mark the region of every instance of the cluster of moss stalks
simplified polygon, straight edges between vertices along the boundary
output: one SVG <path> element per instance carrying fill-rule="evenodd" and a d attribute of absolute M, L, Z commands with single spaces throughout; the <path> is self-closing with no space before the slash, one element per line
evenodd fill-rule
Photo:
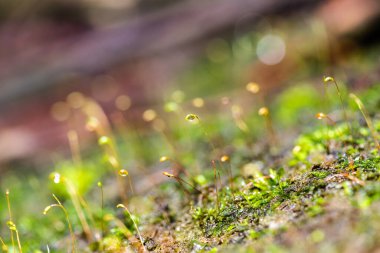
<path fill-rule="evenodd" d="M 243 166 L 245 176 L 234 176 L 232 185 L 226 180 L 217 191 L 215 185 L 220 183 L 217 179 L 214 183 L 202 187 L 197 184 L 197 180 L 192 180 L 199 191 L 192 193 L 183 204 L 185 210 L 177 214 L 172 214 L 170 221 L 160 221 L 164 228 L 172 227 L 177 229 L 176 233 L 182 246 L 185 251 L 193 250 L 202 252 L 215 251 L 231 244 L 247 245 L 264 237 L 271 237 L 283 233 L 291 226 L 304 219 L 312 219 L 324 214 L 325 208 L 333 198 L 337 195 L 348 199 L 353 208 L 367 208 L 374 201 L 380 199 L 380 186 L 378 182 L 379 178 L 380 160 L 379 152 L 371 137 L 367 127 L 361 126 L 351 128 L 345 123 L 336 126 L 328 127 L 323 127 L 313 132 L 300 136 L 291 152 L 275 156 L 270 159 L 281 159 L 281 167 L 266 167 L 272 163 L 253 160 Z M 155 249 L 160 252 L 160 245 L 156 245 Z"/>
<path fill-rule="evenodd" d="M 101 228 L 94 233 L 85 219 L 88 207 L 71 182 L 57 173 L 53 174 L 53 182 L 65 185 L 79 219 L 77 226 L 81 225 L 84 232 L 82 236 L 74 233 L 67 210 L 58 198 L 54 195 L 56 202 L 45 209 L 44 215 L 54 206 L 62 209 L 70 229 L 71 251 L 100 252 L 126 252 L 124 250 L 164 252 L 212 252 L 235 249 L 244 252 L 249 248 L 272 252 L 284 250 L 293 251 L 297 241 L 286 241 L 284 236 L 295 228 L 304 227 L 310 228 L 305 232 L 307 239 L 317 244 L 323 242 L 327 235 L 323 227 L 316 229 L 312 221 L 318 221 L 327 214 L 336 198 L 343 199 L 349 204 L 348 209 L 360 212 L 370 207 L 372 203 L 380 199 L 379 171 L 380 161 L 377 133 L 380 129 L 380 121 L 371 122 L 367 113 L 363 113 L 367 125 L 360 121 L 355 123 L 346 121 L 338 124 L 322 113 L 318 114 L 318 119 L 327 119 L 328 123 L 298 137 L 293 146 L 282 151 L 274 147 L 279 140 L 273 128 L 268 108 L 264 107 L 258 111 L 265 119 L 268 130 L 268 143 L 264 145 L 260 144 L 260 151 L 254 156 L 247 156 L 237 153 L 233 155 L 240 158 L 235 164 L 228 155 L 222 154 L 219 158 L 209 162 L 209 167 L 197 176 L 189 176 L 185 169 L 176 161 L 166 157 L 161 158 L 162 162 L 170 160 L 174 171 L 163 173 L 172 180 L 151 191 L 148 195 L 156 202 L 149 215 L 130 212 L 126 205 L 118 204 L 124 212 L 111 217 L 103 207 L 103 184 L 97 183 L 102 193 L 101 213 L 97 214 L 95 223 L 101 223 Z M 107 149 L 110 164 L 119 169 L 118 174 L 123 177 L 128 176 L 128 171 L 121 169 L 113 140 L 100 135 L 99 144 Z M 204 126 L 196 114 L 188 114 L 186 120 L 198 124 L 211 149 L 215 149 Z M 19 241 L 17 228 L 10 217 L 9 229 L 17 235 L 12 241 Z M 91 240 L 96 233 L 101 239 L 85 247 L 79 245 Z M 359 110 L 364 111 L 360 99 Z M 372 241 L 376 241 L 376 235 L 371 235 Z M 375 247 L 377 243 L 372 243 L 367 247 Z M 3 242 L 3 252 L 8 250 Z M 345 108 L 343 108 L 344 115 L 347 121 Z M 22 252 L 20 242 L 18 251 Z M 112 222 L 114 228 L 108 228 Z"/>

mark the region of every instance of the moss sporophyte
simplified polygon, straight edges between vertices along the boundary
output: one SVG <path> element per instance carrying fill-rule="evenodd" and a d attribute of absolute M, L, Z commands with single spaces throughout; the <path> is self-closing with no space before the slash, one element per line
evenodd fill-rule
<path fill-rule="evenodd" d="M 102 157 L 99 162 L 80 154 L 79 131 L 70 130 L 67 135 L 71 152 L 70 170 L 60 163 L 50 177 L 54 202 L 43 209 L 44 219 L 49 224 L 54 218 L 54 238 L 67 234 L 68 252 L 105 252 L 146 251 L 165 252 L 216 251 L 230 244 L 244 247 L 254 240 L 265 252 L 269 240 L 271 245 L 277 245 L 277 239 L 282 240 L 296 235 L 305 239 L 307 246 L 324 244 L 330 230 L 324 230 L 323 221 L 334 222 L 329 213 L 332 208 L 341 217 L 358 214 L 360 233 L 370 225 L 360 223 L 367 219 L 376 224 L 376 205 L 370 205 L 380 199 L 380 189 L 378 185 L 380 164 L 378 131 L 380 124 L 367 110 L 359 97 L 354 94 L 349 95 L 359 109 L 367 125 L 348 123 L 341 89 L 332 77 L 324 77 L 324 83 L 333 83 L 338 93 L 340 106 L 346 122 L 339 122 L 339 113 L 325 111 L 314 114 L 321 108 L 315 106 L 305 119 L 316 126 L 298 137 L 291 149 L 281 147 L 291 144 L 281 136 L 281 143 L 276 142 L 274 127 L 279 128 L 276 107 L 271 104 L 252 110 L 252 117 L 243 119 L 242 106 L 233 102 L 233 97 L 222 99 L 224 104 L 230 106 L 226 115 L 210 116 L 210 122 L 207 115 L 187 114 L 183 121 L 182 107 L 186 110 L 186 101 L 179 91 L 171 98 L 181 110 L 176 111 L 182 120 L 175 119 L 175 126 L 159 114 L 160 110 L 155 107 L 138 114 L 141 120 L 152 125 L 159 119 L 165 120 L 158 133 L 169 132 L 159 136 L 154 131 L 144 134 L 144 139 L 126 134 L 123 145 L 121 138 L 112 131 L 110 123 L 97 102 L 78 94 L 71 94 L 64 104 L 56 105 L 55 112 L 69 107 L 69 115 L 54 115 L 69 122 L 76 110 L 82 112 L 86 117 L 88 129 L 95 133 L 96 148 Z M 3 251 L 29 251 L 28 244 L 21 245 L 19 234 L 23 237 L 25 226 L 18 222 L 18 213 L 11 214 L 10 192 L 6 191 L 6 198 L 8 206 L 7 231 L 9 238 L 0 237 L 0 243 Z M 162 176 L 158 178 L 159 187 L 149 186 L 149 193 L 143 196 L 130 191 L 126 199 L 125 178 L 151 166 Z M 268 154 L 267 140 L 260 140 L 254 131 L 239 131 L 249 127 L 260 126 L 261 119 L 271 145 L 276 147 L 281 152 Z M 125 96 L 114 100 L 118 113 L 129 111 L 130 101 Z M 203 113 L 205 109 L 205 101 L 197 97 L 189 101 L 188 107 Z M 135 159 L 134 143 L 142 144 L 147 144 L 142 154 L 147 157 Z M 138 176 L 137 186 L 151 183 L 149 172 Z M 246 86 L 247 91 L 256 96 L 261 89 L 255 82 Z M 80 185 L 86 176 L 91 187 L 82 191 Z M 87 160 L 91 160 L 97 167 L 106 169 L 93 172 Z M 63 250 L 61 245 L 48 241 L 53 250 Z M 94 196 L 96 201 L 87 203 L 83 196 Z M 85 175 L 69 174 L 85 168 Z M 344 206 L 342 216 L 336 208 L 336 204 Z M 109 205 L 105 202 L 110 195 L 114 204 Z M 371 248 L 377 236 L 369 237 Z M 319 126 L 313 116 L 327 125 Z M 358 231 L 350 230 L 349 239 Z M 119 183 L 114 187 L 115 174 Z M 119 189 L 119 194 L 108 194 Z M 139 211 L 138 216 L 133 215 L 135 209 Z M 304 236 L 306 230 L 311 233 Z M 110 175 L 110 180 L 104 177 Z M 217 106 L 222 107 L 218 101 Z"/>
<path fill-rule="evenodd" d="M 346 109 L 342 95 L 338 85 L 336 81 L 333 77 L 329 76 L 327 76 L 323 78 L 325 85 L 329 85 L 327 84 L 332 83 L 334 84 L 337 91 L 337 93 L 339 97 L 341 105 L 342 111 L 343 111 L 344 119 L 347 125 L 350 130 L 352 136 L 352 128 L 350 123 L 349 122 L 349 121 Z M 327 97 L 327 94 L 326 95 Z"/>
<path fill-rule="evenodd" d="M 72 242 L 71 248 L 71 252 L 74 253 L 76 252 L 76 238 L 70 221 L 68 213 L 66 209 L 62 204 L 60 200 L 53 194 L 53 197 L 56 202 L 57 202 L 56 204 L 52 204 L 46 207 L 45 208 L 43 212 L 44 215 L 48 215 L 47 214 L 52 208 L 56 207 L 61 209 L 64 213 L 71 237 L 71 244 Z"/>

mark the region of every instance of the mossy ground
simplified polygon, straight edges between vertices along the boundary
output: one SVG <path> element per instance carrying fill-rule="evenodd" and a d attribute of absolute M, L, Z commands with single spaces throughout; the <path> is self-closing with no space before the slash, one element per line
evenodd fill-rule
<path fill-rule="evenodd" d="M 54 203 L 54 199 L 48 197 L 52 191 L 61 199 L 68 211 L 76 235 L 76 249 L 80 252 L 109 252 L 142 251 L 167 252 L 306 252 L 369 252 L 379 247 L 378 210 L 380 206 L 380 156 L 368 128 L 358 114 L 351 109 L 350 122 L 328 125 L 315 123 L 296 138 L 285 138 L 276 130 L 276 143 L 269 138 L 251 140 L 232 120 L 206 121 L 189 125 L 185 120 L 168 134 L 178 142 L 164 145 L 176 145 L 176 152 L 170 154 L 172 158 L 155 165 L 159 169 L 154 173 L 132 175 L 135 189 L 148 189 L 131 196 L 127 202 L 132 217 L 115 206 L 121 200 L 111 192 L 116 191 L 114 174 L 106 168 L 99 171 L 100 166 L 109 166 L 106 154 L 100 158 L 85 159 L 80 166 L 67 161 L 58 163 L 55 171 L 71 183 L 77 194 L 89 202 L 81 202 L 84 214 L 90 225 L 94 238 L 100 238 L 89 243 L 82 231 L 83 225 L 78 217 L 78 211 L 72 201 L 69 184 L 50 182 L 31 177 L 21 183 L 8 175 L 8 184 L 14 182 L 11 194 L 14 221 L 18 226 L 24 250 L 35 252 L 46 252 L 46 245 L 54 252 L 64 252 L 71 248 L 64 214 L 56 209 L 43 217 L 42 212 L 45 206 Z M 171 178 L 165 181 L 162 171 L 174 173 L 194 186 L 196 190 Z M 151 136 L 148 140 L 152 146 L 162 144 L 162 137 Z M 131 218 L 138 224 L 143 240 L 142 246 Z M 19 208 L 25 206 L 33 206 L 26 216 Z M 101 189 L 105 193 L 104 208 L 101 208 Z M 36 194 L 42 199 L 37 207 L 33 201 Z M 7 219 L 6 206 L 2 205 L 3 221 Z M 380 121 L 374 120 L 375 130 L 380 131 Z M 255 118 L 251 123 L 248 118 L 244 120 L 248 126 L 257 123 Z M 134 134 L 129 141 L 141 144 Z M 96 187 L 96 181 L 103 179 L 102 188 Z M 162 154 L 151 154 L 158 160 Z M 3 226 L 2 235 L 9 233 Z M 361 96 L 366 98 L 371 91 Z M 21 202 L 12 201 L 21 197 Z M 224 160 L 220 161 L 221 156 L 227 156 Z M 29 234 L 36 226 L 35 233 Z M 265 136 L 270 134 L 260 131 Z M 229 169 L 233 175 L 231 179 Z"/>
<path fill-rule="evenodd" d="M 159 242 L 163 238 L 168 237 L 171 245 L 181 245 L 184 252 L 226 252 L 233 251 L 244 252 L 253 251 L 280 252 L 284 251 L 295 252 L 331 252 L 354 251 L 359 252 L 371 251 L 379 246 L 375 226 L 378 215 L 376 209 L 379 203 L 380 192 L 379 181 L 380 157 L 369 136 L 365 127 L 353 128 L 357 133 L 354 139 L 350 134 L 345 123 L 339 126 L 320 129 L 300 137 L 291 154 L 274 155 L 272 159 L 281 159 L 284 167 L 272 168 L 266 166 L 258 167 L 254 161 L 244 166 L 249 168 L 249 176 L 235 176 L 234 181 L 234 189 L 230 190 L 228 182 L 224 182 L 223 186 L 219 191 L 219 208 L 217 205 L 214 184 L 201 187 L 202 193 L 188 197 L 183 207 L 173 207 L 168 203 L 167 215 L 171 218 L 160 221 L 154 228 L 164 232 L 150 239 L 156 241 L 155 250 L 159 252 L 167 252 L 167 246 Z M 311 163 L 309 158 L 317 156 L 320 161 Z M 370 225 L 367 222 L 374 218 L 374 223 Z M 182 210 L 173 212 L 172 208 Z M 368 234 L 365 228 L 368 225 Z"/>
<path fill-rule="evenodd" d="M 145 250 L 156 252 L 373 252 L 380 247 L 380 183 L 380 157 L 369 130 L 355 104 L 347 101 L 347 88 L 339 82 L 345 101 L 350 122 L 343 121 L 342 108 L 333 86 L 328 87 L 326 96 L 320 76 L 326 66 L 321 63 L 317 69 L 313 66 L 303 72 L 318 76 L 318 80 L 297 80 L 287 89 L 268 98 L 260 94 L 253 94 L 244 89 L 229 90 L 228 82 L 241 83 L 241 73 L 250 69 L 255 40 L 250 34 L 229 47 L 226 41 L 225 61 L 216 63 L 205 59 L 183 78 L 188 90 L 169 92 L 164 102 L 155 106 L 156 117 L 141 127 L 133 127 L 134 121 L 113 122 L 112 143 L 119 154 L 117 166 L 110 162 L 110 150 L 98 145 L 99 136 L 94 137 L 92 149 L 81 153 L 82 159 L 80 164 L 58 155 L 54 159 L 54 166 L 40 170 L 31 171 L 32 164 L 18 164 L 17 171 L 6 171 L 0 177 L 2 193 L 9 188 L 13 221 L 17 226 L 24 252 L 72 252 L 72 245 L 64 213 L 57 209 L 51 209 L 47 215 L 43 215 L 44 208 L 54 203 L 52 192 L 61 200 L 67 211 L 76 239 L 75 252 L 141 252 Z M 380 85 L 376 83 L 358 92 L 375 123 L 376 130 L 380 132 L 380 123 L 377 112 L 380 107 Z M 13 252 L 9 229 L 6 225 L 9 217 L 5 196 L 1 194 L 0 203 L 1 226 L 0 235 L 8 246 L 9 252 Z M 360 58 L 350 60 L 350 70 L 356 76 L 358 70 L 368 71 L 374 65 Z M 79 201 L 93 238 L 88 240 L 74 202 Z M 268 106 L 275 136 L 268 129 L 268 123 L 256 113 L 261 106 Z M 186 192 L 176 180 L 161 175 L 165 171 L 176 174 L 196 187 L 197 191 L 186 185 Z M 329 114 L 338 124 L 327 126 L 313 116 L 320 111 Z M 128 186 L 128 178 L 117 174 L 119 169 L 128 170 L 136 192 L 132 194 Z M 54 183 L 48 175 L 55 171 L 71 184 L 71 188 L 64 183 Z M 190 124 L 185 119 L 186 113 L 194 113 L 200 116 L 201 124 Z M 194 106 L 194 98 L 200 99 L 199 94 L 205 97 L 203 106 Z M 115 206 L 121 202 L 127 206 L 133 216 Z M 143 239 L 142 246 L 133 221 L 137 223 Z M 163 162 L 158 162 L 163 155 L 171 158 Z M 228 161 L 219 162 L 222 156 L 229 156 Z M 220 88 L 228 90 L 221 94 L 215 95 Z M 128 200 L 121 198 L 120 193 L 126 192 Z M 130 115 L 128 111 L 123 114 L 127 120 Z M 229 173 L 230 168 L 233 175 L 232 185 Z M 208 85 L 193 86 L 194 82 Z"/>

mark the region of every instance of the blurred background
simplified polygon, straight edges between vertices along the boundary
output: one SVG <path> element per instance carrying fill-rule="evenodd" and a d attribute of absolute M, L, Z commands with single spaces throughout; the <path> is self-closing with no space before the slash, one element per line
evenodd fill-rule
<path fill-rule="evenodd" d="M 376 0 L 273 0 L 267 1 L 251 0 L 116 0 L 2 0 L 0 4 L 0 164 L 3 171 L 18 164 L 27 164 L 31 169 L 53 161 L 57 153 L 70 154 L 66 133 L 73 127 L 66 123 L 71 114 L 65 101 L 78 102 L 82 95 L 94 98 L 104 109 L 115 125 L 121 117 L 142 131 L 149 128 L 146 122 L 154 118 L 158 107 L 165 104 L 164 110 L 175 110 L 173 102 L 192 104 L 201 108 L 206 100 L 209 112 L 215 109 L 215 101 L 226 96 L 235 97 L 246 111 L 250 109 L 244 101 L 254 100 L 258 102 L 269 101 L 286 87 L 297 87 L 309 85 L 312 92 L 321 90 L 323 75 L 333 75 L 352 89 L 365 88 L 380 80 L 380 57 L 379 53 L 380 25 L 380 2 Z M 83 123 L 78 123 L 77 131 L 81 137 L 81 150 L 93 142 Z M 259 84 L 261 95 L 253 98 L 245 88 L 250 81 Z M 301 95 L 299 103 L 310 103 L 310 97 Z"/>

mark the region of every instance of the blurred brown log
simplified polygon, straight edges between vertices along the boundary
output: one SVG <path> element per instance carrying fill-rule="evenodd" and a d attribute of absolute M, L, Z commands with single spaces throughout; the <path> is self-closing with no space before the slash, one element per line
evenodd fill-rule
<path fill-rule="evenodd" d="M 23 43 L 19 44 L 13 42 L 11 37 L 6 44 L 0 27 L 0 164 L 6 160 L 35 156 L 38 152 L 47 157 L 44 151 L 56 150 L 57 146 L 65 146 L 67 129 L 51 119 L 49 115 L 49 108 L 53 102 L 63 98 L 73 89 L 82 91 L 84 86 L 93 81 L 92 76 L 105 73 L 110 74 L 124 86 L 133 85 L 127 93 L 137 100 L 144 89 L 140 86 L 149 86 L 149 90 L 154 90 L 151 80 L 161 74 L 162 67 L 152 73 L 146 69 L 151 65 L 168 65 L 163 69 L 175 73 L 178 69 L 178 59 L 182 60 L 188 55 L 183 53 L 215 36 L 233 33 L 237 27 L 246 26 L 250 28 L 258 21 L 271 15 L 286 14 L 290 11 L 302 11 L 309 7 L 313 8 L 324 0 L 215 0 L 195 1 L 189 0 L 156 12 L 151 12 L 130 20 L 126 23 L 100 30 L 91 30 L 86 27 L 57 27 L 52 24 L 43 24 L 45 30 L 50 31 L 47 37 L 43 32 L 37 33 L 29 28 L 34 24 L 25 24 L 23 29 L 28 31 L 32 38 L 39 37 L 32 41 L 19 30 L 14 31 Z M 328 30 L 333 34 L 333 40 L 345 33 L 349 33 L 366 23 L 370 18 L 379 14 L 379 5 L 376 0 L 332 0 L 310 12 L 309 15 L 325 22 Z M 259 62 L 252 62 L 252 79 L 264 85 L 266 89 L 275 90 L 300 68 L 290 53 L 281 63 L 273 66 L 266 66 Z M 302 43 L 308 43 L 325 48 L 331 46 L 310 32 L 303 37 Z M 355 22 L 349 22 L 351 15 L 342 15 L 355 12 Z M 290 49 L 299 43 L 295 40 L 288 43 Z M 148 76 L 143 80 L 139 80 L 138 75 Z M 105 89 L 109 85 L 102 85 L 102 93 Z M 305 54 L 321 54 L 313 51 Z M 71 87 L 67 87 L 69 78 Z M 360 4 L 366 5 L 359 9 Z M 167 80 L 157 80 L 163 83 Z"/>
<path fill-rule="evenodd" d="M 138 58 L 165 52 L 196 41 L 233 27 L 239 20 L 252 21 L 266 15 L 278 13 L 282 11 L 296 10 L 319 3 L 322 0 L 268 0 L 264 1 L 258 0 L 217 0 L 200 2 L 187 1 L 159 12 L 149 14 L 130 20 L 123 25 L 86 33 L 82 35 L 72 37 L 52 48 L 47 48 L 38 53 L 28 56 L 22 51 L 12 57 L 15 63 L 12 67 L 8 64 L 10 59 L 4 58 L 0 59 L 0 69 L 6 69 L 6 73 L 1 70 L 0 85 L 0 104 L 4 105 L 7 101 L 12 101 L 30 93 L 38 91 L 76 74 L 89 75 L 101 72 L 117 64 Z M 17 63 L 17 58 L 23 59 L 21 63 Z"/>

